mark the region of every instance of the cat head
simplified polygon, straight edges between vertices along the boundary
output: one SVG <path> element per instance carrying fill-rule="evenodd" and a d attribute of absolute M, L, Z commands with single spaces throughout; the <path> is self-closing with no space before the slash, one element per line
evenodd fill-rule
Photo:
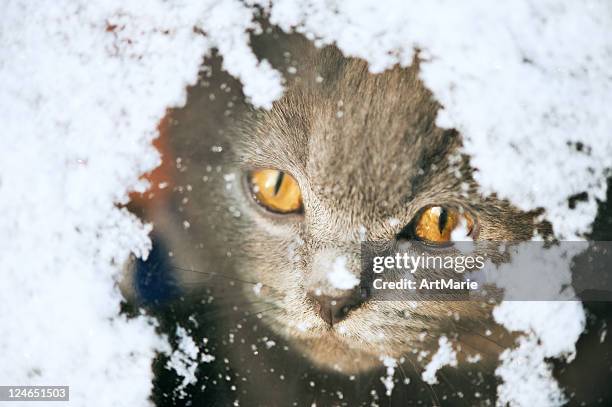
<path fill-rule="evenodd" d="M 369 73 L 366 62 L 344 57 L 333 46 L 318 50 L 301 40 L 290 56 L 279 57 L 282 64 L 290 67 L 284 95 L 269 111 L 237 107 L 241 100 L 236 83 L 226 78 L 221 83 L 204 75 L 201 86 L 193 89 L 187 107 L 175 114 L 174 144 L 180 157 L 176 175 L 180 187 L 177 202 L 178 224 L 189 222 L 174 240 L 179 259 L 189 259 L 197 268 L 241 282 L 212 295 L 245 297 L 240 306 L 251 309 L 272 330 L 290 341 L 317 365 L 350 373 L 380 365 L 381 356 L 416 358 L 433 349 L 442 333 L 467 346 L 491 328 L 490 305 L 482 303 L 438 301 L 373 301 L 360 283 L 366 279 L 361 263 L 360 248 L 363 241 L 392 241 L 415 238 L 415 225 L 427 210 L 434 208 L 439 213 L 466 214 L 470 219 L 470 237 L 476 240 L 512 241 L 529 239 L 533 234 L 533 215 L 523 213 L 506 202 L 479 194 L 468 157 L 462 154 L 460 133 L 436 126 L 437 111 L 441 108 L 420 80 L 418 59 L 410 67 L 396 67 L 379 74 Z M 203 274 L 181 276 L 189 288 L 199 278 L 198 290 L 207 285 Z M 335 283 L 329 275 L 341 268 L 345 283 Z"/>

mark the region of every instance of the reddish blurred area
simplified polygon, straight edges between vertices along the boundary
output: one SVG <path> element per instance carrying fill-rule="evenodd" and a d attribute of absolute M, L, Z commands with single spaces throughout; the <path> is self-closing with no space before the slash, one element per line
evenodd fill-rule
<path fill-rule="evenodd" d="M 174 176 L 173 153 L 168 139 L 169 135 L 169 127 L 172 117 L 169 110 L 158 125 L 159 136 L 153 141 L 153 145 L 159 152 L 162 160 L 161 165 L 156 168 L 152 171 L 147 173 L 142 177 L 150 183 L 148 190 L 142 193 L 134 192 L 130 193 L 130 207 L 138 211 L 147 213 L 154 208 L 162 206 L 166 203 L 169 198 L 172 188 Z"/>

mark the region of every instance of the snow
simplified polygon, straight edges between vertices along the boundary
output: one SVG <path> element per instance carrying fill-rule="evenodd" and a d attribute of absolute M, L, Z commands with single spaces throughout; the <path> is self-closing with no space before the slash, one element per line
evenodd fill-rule
<path fill-rule="evenodd" d="M 547 358 L 563 358 L 571 362 L 575 354 L 575 344 L 585 327 L 585 314 L 581 303 L 577 301 L 504 301 L 494 309 L 493 314 L 495 320 L 511 331 L 526 333 L 518 339 L 518 347 L 504 351 L 500 357 L 501 363 L 495 373 L 504 380 L 498 387 L 498 401 L 505 405 L 519 406 L 528 405 L 555 406 L 564 404 L 565 400 L 562 390 L 552 376 L 552 367 Z M 500 265 L 495 272 L 490 274 L 497 286 L 505 289 L 506 298 L 574 298 L 571 286 L 571 272 L 569 260 L 578 250 L 575 246 L 565 245 L 552 247 L 547 249 L 527 250 L 528 244 L 541 246 L 540 242 L 526 242 L 512 248 L 512 262 Z M 530 280 L 529 273 L 537 269 L 539 284 L 530 285 L 524 283 Z"/>
<path fill-rule="evenodd" d="M 473 355 L 469 355 L 466 357 L 466 361 L 469 363 L 479 363 L 477 362 L 481 361 L 482 357 L 480 354 L 477 354 Z"/>
<path fill-rule="evenodd" d="M 194 83 L 203 57 L 212 45 L 219 45 L 234 73 L 244 79 L 246 93 L 256 105 L 264 106 L 280 95 L 280 77 L 264 62 L 258 63 L 247 45 L 245 29 L 257 26 L 252 21 L 254 10 L 237 1 L 218 4 L 215 0 L 185 3 L 150 0 L 144 8 L 141 2 L 65 0 L 45 4 L 19 0 L 4 2 L 0 19 L 0 108 L 4 130 L 0 139 L 0 251 L 2 278 L 0 301 L 0 383 L 25 385 L 46 384 L 69 385 L 72 405 L 131 406 L 148 405 L 152 382 L 151 364 L 156 352 L 169 350 L 166 340 L 155 333 L 155 321 L 142 315 L 131 319 L 119 315 L 121 297 L 117 285 L 118 273 L 131 252 L 144 257 L 149 249 L 148 226 L 116 204 L 127 203 L 129 190 L 143 191 L 147 186 L 139 177 L 159 164 L 159 157 L 150 143 L 167 108 L 185 103 L 186 85 Z M 194 26 L 210 34 L 207 38 L 196 32 Z"/>
<path fill-rule="evenodd" d="M 281 76 L 279 72 L 273 69 L 267 61 L 258 61 L 249 46 L 249 41 L 247 31 L 260 29 L 253 19 L 255 10 L 244 6 L 242 2 L 235 0 L 214 1 L 209 0 L 204 12 L 200 11 L 198 14 L 201 18 L 200 24 L 207 33 L 212 46 L 216 47 L 223 56 L 223 68 L 228 72 L 242 81 L 244 93 L 255 106 L 270 108 L 273 101 L 281 97 L 283 89 L 281 82 Z"/>
<path fill-rule="evenodd" d="M 214 356 L 210 354 L 202 354 L 201 357 L 201 361 L 204 363 L 210 363 L 215 360 L 215 356 Z"/>
<path fill-rule="evenodd" d="M 466 242 L 473 241 L 473 238 L 469 234 L 470 231 L 468 227 L 467 221 L 464 216 L 461 216 L 457 225 L 451 233 L 451 241 L 458 242 Z M 471 246 L 470 244 L 466 246 Z"/>
<path fill-rule="evenodd" d="M 572 275 L 569 261 L 587 246 L 583 244 L 565 242 L 558 245 L 547 247 L 545 242 L 539 242 L 530 241 L 506 247 L 504 251 L 511 256 L 511 261 L 497 265 L 488 260 L 484 269 L 475 273 L 475 275 L 486 272 L 486 281 L 504 289 L 505 298 L 511 300 L 573 300 L 577 297 L 571 287 Z M 534 272 L 538 272 L 537 277 L 533 277 Z M 512 325 L 507 328 L 514 329 Z"/>
<path fill-rule="evenodd" d="M 199 349 L 194 341 L 186 330 L 182 326 L 177 326 L 176 331 L 176 335 L 178 340 L 178 344 L 176 350 L 172 354 L 166 366 L 169 369 L 173 369 L 182 379 L 181 383 L 174 389 L 180 399 L 186 395 L 185 389 L 188 385 L 197 383 L 197 378 L 195 374 L 198 366 L 198 359 Z M 201 360 L 206 363 L 211 362 L 210 355 L 202 355 Z"/>
<path fill-rule="evenodd" d="M 552 366 L 545 358 L 564 358 L 571 362 L 575 354 L 575 344 L 584 328 L 585 324 L 584 312 L 581 303 L 571 301 L 555 302 L 505 301 L 493 311 L 495 320 L 513 331 L 528 332 L 518 339 L 518 347 L 504 351 L 500 357 L 501 363 L 495 373 L 504 380 L 498 387 L 498 402 L 504 405 L 519 406 L 531 405 L 546 406 L 559 406 L 565 404 L 565 397 L 562 390 L 552 376 Z"/>
<path fill-rule="evenodd" d="M 362 0 L 348 2 L 315 0 L 306 1 L 280 0 L 273 3 L 270 10 L 272 22 L 287 30 L 294 28 L 322 44 L 335 43 L 345 54 L 366 59 L 372 72 L 379 72 L 397 63 L 409 65 L 417 48 L 421 50 L 421 77 L 443 107 L 437 118 L 438 126 L 458 129 L 465 138 L 465 149 L 478 171 L 475 175 L 484 193 L 496 192 L 500 197 L 507 198 L 523 209 L 546 208 L 546 218 L 553 223 L 557 236 L 569 239 L 588 231 L 596 212 L 596 198 L 604 199 L 606 190 L 605 171 L 612 166 L 612 116 L 607 113 L 612 99 L 612 82 L 608 67 L 612 65 L 612 43 L 610 3 L 604 0 L 585 2 L 546 0 L 535 3 L 527 0 L 514 1 L 500 6 L 485 0 L 473 0 L 466 2 L 392 0 L 384 3 Z M 585 190 L 589 192 L 588 202 L 580 202 L 574 211 L 568 211 L 567 198 Z M 582 151 L 577 151 L 578 142 L 583 143 Z"/>
<path fill-rule="evenodd" d="M 519 346 L 514 349 L 504 351 L 501 357 L 502 363 L 495 372 L 505 381 L 498 388 L 498 405 L 523 406 L 548 406 L 553 405 L 557 406 L 564 405 L 567 401 L 558 384 L 553 378 L 550 366 L 543 362 L 545 355 L 544 347 L 538 345 L 536 337 L 531 336 L 520 336 L 519 341 Z"/>
<path fill-rule="evenodd" d="M 332 271 L 328 272 L 327 275 L 328 280 L 333 287 L 342 290 L 348 290 L 353 288 L 359 284 L 360 280 L 348 270 L 346 266 L 347 262 L 347 256 L 339 256 L 334 259 L 332 267 Z"/>
<path fill-rule="evenodd" d="M 65 0 L 44 4 L 13 0 L 6 3 L 0 18 L 0 109 L 4 128 L 0 143 L 0 253 L 3 275 L 0 316 L 4 334 L 0 338 L 0 382 L 26 384 L 69 384 L 74 405 L 147 405 L 151 384 L 151 359 L 168 345 L 154 331 L 155 322 L 144 316 L 128 319 L 119 315 L 118 272 L 130 253 L 147 256 L 149 227 L 115 204 L 128 202 L 127 191 L 147 188 L 139 177 L 160 162 L 150 143 L 166 108 L 184 103 L 186 85 L 194 83 L 202 58 L 213 46 L 219 49 L 225 69 L 242 81 L 244 93 L 255 106 L 267 107 L 282 94 L 282 77 L 265 61 L 258 61 L 249 47 L 247 32 L 261 30 L 254 20 L 259 6 L 270 14 L 271 21 L 286 30 L 297 29 L 320 44 L 335 43 L 346 54 L 367 59 L 374 73 L 398 63 L 406 65 L 412 61 L 415 47 L 421 50 L 423 80 L 443 107 L 437 118 L 437 125 L 460 130 L 483 194 L 494 192 L 525 210 L 542 207 L 558 238 L 577 239 L 588 231 L 596 212 L 596 200 L 605 198 L 605 171 L 612 166 L 612 116 L 607 113 L 612 100 L 611 7 L 605 0 L 588 2 L 519 0 L 505 4 L 474 0 L 457 4 L 444 1 L 389 1 L 277 0 L 170 2 L 152 0 L 143 8 L 141 2 Z M 558 405 L 564 398 L 543 357 L 568 357 L 585 322 L 580 303 L 502 303 L 495 311 L 496 319 L 510 329 L 524 331 L 517 348 L 504 353 L 497 373 L 504 381 L 499 389 L 500 400 L 515 405 Z M 329 278 L 334 287 L 349 289 L 360 283 L 346 268 L 346 261 L 335 263 Z M 422 378 L 435 382 L 435 371 L 443 364 L 452 364 L 450 343 L 440 340 L 440 347 Z M 586 190 L 589 198 L 570 211 L 567 198 Z M 535 379 L 527 384 L 524 374 Z"/>
<path fill-rule="evenodd" d="M 395 370 L 397 366 L 397 359 L 387 356 L 382 356 L 381 360 L 386 368 L 386 375 L 380 378 L 382 382 L 385 387 L 387 396 L 391 396 L 393 389 L 395 385 L 394 382 L 394 378 Z"/>
<path fill-rule="evenodd" d="M 544 218 L 552 222 L 556 236 L 562 239 L 580 239 L 589 229 L 597 211 L 596 199 L 605 200 L 607 170 L 612 166 L 612 116 L 607 111 L 612 101 L 612 81 L 608 67 L 612 65 L 612 40 L 610 3 L 603 0 L 585 3 L 570 1 L 517 1 L 501 5 L 482 0 L 455 3 L 442 1 L 394 1 L 379 3 L 364 0 L 348 2 L 313 0 L 296 3 L 290 0 L 280 0 L 271 6 L 272 21 L 287 30 L 294 28 L 321 43 L 336 43 L 345 54 L 367 59 L 373 72 L 378 72 L 396 63 L 410 64 L 416 47 L 421 50 L 421 77 L 443 107 L 437 118 L 438 126 L 458 129 L 464 137 L 464 149 L 477 169 L 475 176 L 484 194 L 494 193 L 525 210 L 545 208 Z M 529 334 L 521 340 L 529 342 L 533 337 L 562 338 L 558 342 L 543 342 L 538 348 L 541 353 L 558 357 L 571 350 L 583 326 L 584 314 L 579 302 L 559 306 L 543 303 L 540 310 L 543 319 L 555 315 L 536 333 Z M 540 383 L 551 391 L 542 392 L 538 384 L 519 384 L 520 368 L 513 377 L 509 365 L 512 356 L 506 356 L 498 373 L 506 382 L 500 388 L 500 399 L 516 405 L 560 405 L 558 385 L 550 375 L 539 375 Z M 496 314 L 508 316 L 498 321 L 504 324 L 533 328 L 533 310 L 515 303 L 502 303 Z M 584 191 L 588 191 L 588 200 L 577 204 L 574 210 L 568 209 L 568 197 Z M 515 391 L 526 395 L 538 393 L 540 404 L 511 399 L 509 395 Z M 532 351 L 532 365 L 547 372 L 549 367 Z M 572 328 L 567 335 L 565 331 L 568 325 Z"/>
<path fill-rule="evenodd" d="M 388 222 L 389 226 L 393 227 L 397 226 L 401 224 L 401 222 L 399 219 L 392 217 L 387 219 L 387 224 Z"/>
<path fill-rule="evenodd" d="M 438 343 L 439 347 L 435 354 L 434 354 L 422 373 L 422 380 L 431 385 L 438 383 L 436 375 L 438 370 L 445 366 L 457 366 L 457 362 L 456 353 L 451 344 L 445 336 L 440 336 Z"/>

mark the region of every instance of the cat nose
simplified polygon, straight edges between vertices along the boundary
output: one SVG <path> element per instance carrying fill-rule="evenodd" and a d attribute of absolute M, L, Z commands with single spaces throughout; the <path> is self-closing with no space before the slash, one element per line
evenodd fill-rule
<path fill-rule="evenodd" d="M 346 295 L 338 296 L 318 295 L 314 292 L 309 292 L 308 297 L 313 303 L 315 312 L 330 326 L 341 321 L 346 318 L 350 311 L 359 307 L 364 301 L 362 297 L 359 293 L 351 292 Z"/>

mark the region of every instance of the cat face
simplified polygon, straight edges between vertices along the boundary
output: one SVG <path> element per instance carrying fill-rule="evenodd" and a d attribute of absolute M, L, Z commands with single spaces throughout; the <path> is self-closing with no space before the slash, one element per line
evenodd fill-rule
<path fill-rule="evenodd" d="M 433 351 L 442 333 L 467 346 L 483 348 L 476 340 L 494 325 L 490 322 L 490 306 L 481 303 L 420 301 L 372 301 L 358 284 L 345 290 L 330 282 L 329 274 L 338 264 L 357 281 L 364 279 L 360 261 L 360 241 L 394 241 L 410 230 L 426 208 L 437 208 L 438 212 L 469 214 L 473 239 L 488 240 L 526 240 L 533 235 L 532 215 L 522 213 L 503 201 L 480 196 L 467 158 L 460 154 L 461 138 L 457 131 L 438 128 L 434 123 L 439 106 L 418 79 L 418 63 L 404 69 L 396 68 L 377 75 L 369 73 L 365 62 L 342 57 L 334 48 L 320 50 L 310 49 L 296 76 L 288 82 L 286 94 L 268 111 L 247 111 L 236 116 L 231 125 L 217 123 L 223 116 L 207 105 L 207 118 L 197 115 L 193 107 L 178 115 L 176 133 L 188 128 L 174 143 L 182 146 L 178 175 L 187 198 L 182 198 L 178 213 L 190 223 L 174 240 L 190 242 L 188 249 L 178 249 L 179 255 L 201 269 L 234 277 L 245 283 L 225 288 L 214 295 L 244 297 L 243 305 L 259 315 L 265 325 L 288 340 L 317 365 L 349 373 L 363 371 L 380 364 L 381 356 L 413 358 L 417 362 L 424 351 Z M 195 154 L 194 139 L 208 137 L 207 153 Z M 193 278 L 199 278 L 198 288 L 206 287 L 206 279 L 188 274 L 181 279 L 193 288 Z"/>
<path fill-rule="evenodd" d="M 381 356 L 415 355 L 437 343 L 438 335 L 455 323 L 467 329 L 487 319 L 488 306 L 476 303 L 371 301 L 358 284 L 352 289 L 339 289 L 328 277 L 339 262 L 358 281 L 364 278 L 360 260 L 360 241 L 390 241 L 396 239 L 423 214 L 423 208 L 468 213 L 473 222 L 472 237 L 485 240 L 521 240 L 531 237 L 533 229 L 530 218 L 500 201 L 483 199 L 476 191 L 467 159 L 459 154 L 460 136 L 454 131 L 437 128 L 434 123 L 438 107 L 417 77 L 418 67 L 397 68 L 379 75 L 370 74 L 363 62 L 344 59 L 332 50 L 322 51 L 316 64 L 305 72 L 271 111 L 255 112 L 236 132 L 240 142 L 236 148 L 242 187 L 234 189 L 231 200 L 243 215 L 239 243 L 244 248 L 237 260 L 237 269 L 242 276 L 260 284 L 261 290 L 245 292 L 254 301 L 263 301 L 276 310 L 263 315 L 263 320 L 278 333 L 290 339 L 318 364 L 346 372 L 363 370 L 380 363 Z M 455 331 L 465 337 L 467 332 Z"/>

